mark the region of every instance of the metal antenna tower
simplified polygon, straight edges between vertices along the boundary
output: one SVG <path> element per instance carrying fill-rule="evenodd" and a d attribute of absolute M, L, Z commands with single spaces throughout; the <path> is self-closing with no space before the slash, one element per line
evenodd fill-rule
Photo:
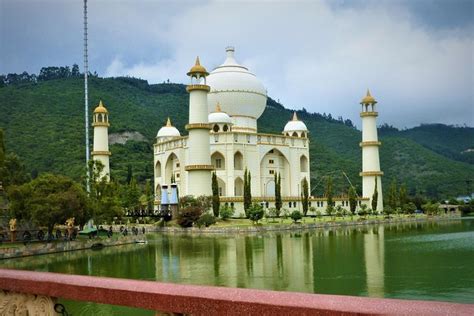
<path fill-rule="evenodd" d="M 88 38 L 87 15 L 87 0 L 84 0 L 84 91 L 85 123 L 85 133 L 86 155 L 86 186 L 87 192 L 90 192 L 90 180 L 89 161 L 90 157 L 89 138 L 89 125 L 88 102 L 88 43 L 87 45 Z"/>

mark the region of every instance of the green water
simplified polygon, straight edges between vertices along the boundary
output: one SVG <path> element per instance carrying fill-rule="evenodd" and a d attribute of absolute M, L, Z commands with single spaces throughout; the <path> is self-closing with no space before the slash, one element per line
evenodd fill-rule
<path fill-rule="evenodd" d="M 357 227 L 345 227 L 307 231 L 245 235 L 182 236 L 155 234 L 148 235 L 149 244 L 112 247 L 97 251 L 90 250 L 0 261 L 0 266 L 13 268 L 87 275 L 104 276 L 179 283 L 317 293 L 411 299 L 433 300 L 474 303 L 474 218 L 450 221 Z M 100 314 L 154 314 L 149 312 L 87 303 L 65 302 L 67 309 L 75 315 Z"/>

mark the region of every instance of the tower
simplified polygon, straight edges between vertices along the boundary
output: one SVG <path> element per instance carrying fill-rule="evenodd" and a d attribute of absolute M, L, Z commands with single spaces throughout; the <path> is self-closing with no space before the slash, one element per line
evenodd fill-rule
<path fill-rule="evenodd" d="M 109 150 L 108 141 L 108 127 L 110 126 L 109 122 L 108 113 L 107 109 L 104 107 L 102 101 L 100 101 L 98 106 L 95 109 L 93 113 L 93 121 L 92 125 L 94 129 L 93 149 L 92 153 L 93 159 L 101 162 L 104 167 L 100 175 L 100 179 L 105 176 L 108 182 L 110 180 L 110 176 L 109 157 L 111 154 Z"/>
<path fill-rule="evenodd" d="M 376 118 L 378 114 L 375 107 L 377 102 L 371 95 L 369 90 L 367 90 L 367 94 L 360 103 L 362 107 L 362 110 L 360 114 L 362 121 L 362 142 L 359 144 L 362 149 L 362 171 L 360 174 L 363 183 L 362 196 L 370 198 L 370 205 L 372 202 L 372 198 L 376 182 L 377 184 L 378 197 L 377 202 L 377 211 L 383 211 L 383 198 L 381 177 L 384 173 L 380 170 L 379 151 L 379 147 L 382 143 L 378 141 L 376 122 Z"/>
<path fill-rule="evenodd" d="M 185 128 L 189 131 L 188 144 L 188 151 L 189 153 L 185 169 L 188 173 L 187 184 L 187 194 L 196 196 L 205 195 L 211 195 L 211 172 L 214 168 L 211 164 L 209 138 L 209 134 L 210 126 L 208 120 L 208 100 L 207 98 L 210 88 L 206 83 L 206 77 L 208 73 L 204 67 L 200 65 L 199 57 L 197 57 L 195 64 L 187 74 L 190 78 L 190 83 L 186 88 L 190 96 L 189 101 L 189 123 Z"/>

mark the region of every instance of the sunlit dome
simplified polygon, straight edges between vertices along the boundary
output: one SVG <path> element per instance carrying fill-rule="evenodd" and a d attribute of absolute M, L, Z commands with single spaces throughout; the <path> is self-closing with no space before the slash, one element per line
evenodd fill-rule
<path fill-rule="evenodd" d="M 224 123 L 231 124 L 231 120 L 230 116 L 226 113 L 222 111 L 220 104 L 218 103 L 215 108 L 214 112 L 210 113 L 208 117 L 209 124 L 210 123 Z"/>
<path fill-rule="evenodd" d="M 226 47 L 227 57 L 223 64 L 217 67 L 211 72 L 207 78 L 207 83 L 210 87 L 210 92 L 208 95 L 209 112 L 213 112 L 215 104 L 220 103 L 223 111 L 227 113 L 231 116 L 248 116 L 254 118 L 259 118 L 265 109 L 267 98 L 267 93 L 265 88 L 258 78 L 245 67 L 237 63 L 234 57 L 234 47 Z"/>
<path fill-rule="evenodd" d="M 177 137 L 181 136 L 179 130 L 175 127 L 171 125 L 171 122 L 169 118 L 168 119 L 166 125 L 161 128 L 160 129 L 157 134 L 157 137 Z"/>
<path fill-rule="evenodd" d="M 286 124 L 284 128 L 284 132 L 294 132 L 294 131 L 298 132 L 303 131 L 307 131 L 307 128 L 304 122 L 299 120 L 296 114 L 296 112 L 294 112 L 292 120 L 291 120 Z"/>

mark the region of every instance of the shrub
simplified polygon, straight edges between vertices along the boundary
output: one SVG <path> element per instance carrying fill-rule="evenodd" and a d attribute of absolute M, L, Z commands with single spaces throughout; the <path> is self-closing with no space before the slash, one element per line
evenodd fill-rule
<path fill-rule="evenodd" d="M 194 205 L 190 205 L 180 210 L 177 217 L 177 223 L 182 227 L 192 227 L 195 222 L 200 218 L 203 212 L 202 208 L 203 207 Z"/>
<path fill-rule="evenodd" d="M 313 213 L 314 215 L 316 212 L 316 208 L 312 206 L 309 208 L 309 212 Z"/>
<path fill-rule="evenodd" d="M 318 210 L 314 213 L 316 213 L 316 217 L 319 219 L 323 218 L 322 217 L 322 212 Z"/>
<path fill-rule="evenodd" d="M 294 222 L 295 223 L 302 219 L 303 216 L 301 212 L 297 210 L 296 210 L 292 212 L 290 216 L 291 218 Z"/>
<path fill-rule="evenodd" d="M 283 208 L 279 211 L 281 211 L 281 214 L 284 219 L 288 218 L 290 214 L 288 209 L 284 208 Z"/>
<path fill-rule="evenodd" d="M 203 226 L 208 227 L 216 223 L 216 217 L 212 214 L 208 213 L 204 213 L 196 222 L 197 226 L 200 228 Z"/>
<path fill-rule="evenodd" d="M 226 207 L 226 205 L 222 207 L 220 211 L 220 217 L 225 221 L 234 215 L 235 211 L 233 208 L 227 205 Z"/>
<path fill-rule="evenodd" d="M 274 207 L 272 207 L 268 209 L 267 216 L 269 218 L 273 218 L 278 217 L 278 210 Z"/>
<path fill-rule="evenodd" d="M 258 224 L 258 221 L 263 218 L 264 214 L 264 211 L 263 206 L 257 203 L 253 203 L 249 209 L 248 212 L 248 216 L 250 220 L 256 224 Z"/>

